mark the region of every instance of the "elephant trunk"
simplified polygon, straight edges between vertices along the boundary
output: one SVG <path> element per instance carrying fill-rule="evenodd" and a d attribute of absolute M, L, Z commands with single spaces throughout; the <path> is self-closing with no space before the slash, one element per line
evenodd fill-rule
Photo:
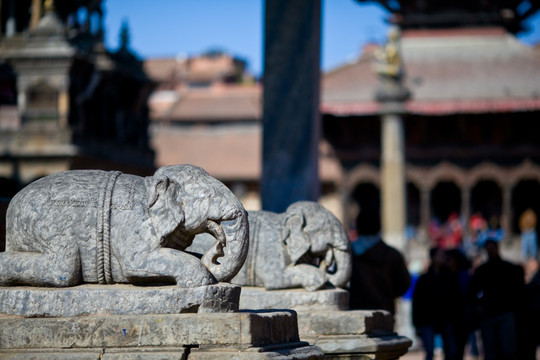
<path fill-rule="evenodd" d="M 201 260 L 218 281 L 230 281 L 239 271 L 243 265 L 247 256 L 249 243 L 249 229 L 247 212 L 244 210 L 238 212 L 238 216 L 231 220 L 224 220 L 219 223 L 225 235 L 225 241 L 216 240 L 212 246 L 203 256 Z"/>
<path fill-rule="evenodd" d="M 350 250 L 350 247 L 345 249 L 339 248 L 334 248 L 334 252 L 335 270 L 333 273 L 327 273 L 328 281 L 336 287 L 342 288 L 346 285 L 350 278 L 352 270 L 352 258 Z"/>

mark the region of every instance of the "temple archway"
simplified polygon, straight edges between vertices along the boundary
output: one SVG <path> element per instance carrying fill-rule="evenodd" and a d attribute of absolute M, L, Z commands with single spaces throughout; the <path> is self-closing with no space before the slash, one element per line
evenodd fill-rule
<path fill-rule="evenodd" d="M 458 186 L 453 182 L 444 181 L 438 183 L 433 189 L 431 195 L 431 207 L 433 216 L 443 223 L 447 220 L 450 214 L 455 213 L 459 214 L 461 209 L 461 192 Z"/>
<path fill-rule="evenodd" d="M 351 195 L 351 198 L 355 208 L 351 214 L 350 219 L 355 226 L 356 222 L 356 218 L 360 212 L 366 212 L 376 217 L 380 217 L 380 190 L 375 184 L 371 183 L 359 183 L 354 189 Z"/>
<path fill-rule="evenodd" d="M 479 182 L 471 189 L 471 207 L 472 213 L 480 213 L 484 218 L 488 220 L 493 217 L 501 218 L 502 210 L 502 190 L 496 182 L 489 180 L 484 180 Z"/>
<path fill-rule="evenodd" d="M 532 208 L 539 217 L 540 211 L 540 183 L 536 180 L 522 180 L 514 187 L 512 194 L 512 203 L 513 213 L 511 226 L 513 231 L 516 233 L 520 233 L 519 224 L 519 216 L 528 208 Z"/>
<path fill-rule="evenodd" d="M 406 208 L 407 216 L 407 226 L 411 225 L 415 227 L 420 226 L 420 191 L 417 186 L 413 183 L 409 182 L 406 189 L 407 193 L 407 210 Z"/>

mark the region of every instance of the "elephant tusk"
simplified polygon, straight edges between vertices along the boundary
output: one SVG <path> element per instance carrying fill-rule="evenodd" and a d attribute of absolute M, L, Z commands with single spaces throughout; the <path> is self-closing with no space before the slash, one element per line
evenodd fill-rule
<path fill-rule="evenodd" d="M 206 224 L 206 227 L 205 232 L 209 233 L 211 235 L 215 238 L 224 246 L 226 246 L 226 238 L 225 233 L 221 225 L 214 221 L 210 220 L 208 220 Z"/>

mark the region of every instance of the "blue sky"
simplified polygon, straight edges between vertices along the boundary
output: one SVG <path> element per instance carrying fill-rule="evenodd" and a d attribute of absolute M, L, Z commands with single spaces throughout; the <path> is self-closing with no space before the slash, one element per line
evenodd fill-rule
<path fill-rule="evenodd" d="M 124 20 L 128 22 L 131 35 L 131 47 L 141 58 L 154 57 L 168 57 L 180 55 L 190 56 L 200 54 L 209 49 L 218 48 L 247 60 L 250 71 L 259 76 L 262 68 L 263 10 L 263 0 L 158 0 L 154 1 L 142 0 L 104 0 L 106 35 L 106 44 L 111 49 L 118 47 L 118 37 L 120 26 Z M 383 42 L 386 37 L 387 25 L 384 21 L 386 14 L 379 6 L 372 4 L 361 4 L 353 0 L 323 0 L 321 64 L 323 70 L 327 71 L 351 60 L 358 56 L 367 42 Z M 540 42 L 540 11 L 529 22 L 533 32 L 518 35 L 525 43 L 532 44 Z"/>

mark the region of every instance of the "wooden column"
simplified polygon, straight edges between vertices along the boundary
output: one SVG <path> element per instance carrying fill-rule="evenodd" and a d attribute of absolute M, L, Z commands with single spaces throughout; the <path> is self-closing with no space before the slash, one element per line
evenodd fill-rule
<path fill-rule="evenodd" d="M 320 134 L 319 91 L 319 76 L 321 4 L 319 0 L 265 0 L 264 69 L 263 116 L 263 166 L 261 184 L 262 209 L 277 212 L 284 212 L 291 203 L 302 200 L 317 201 L 320 190 L 318 171 L 318 147 Z"/>
<path fill-rule="evenodd" d="M 31 8 L 32 8 L 31 12 L 30 29 L 34 29 L 37 25 L 42 16 L 42 0 L 32 0 L 32 4 Z"/>
<path fill-rule="evenodd" d="M 504 228 L 506 235 L 506 239 L 511 239 L 513 234 L 512 227 L 513 214 L 512 209 L 512 186 L 509 184 L 504 184 L 502 190 L 503 190 L 502 209 L 502 216 L 505 221 L 502 225 L 506 228 Z"/>

